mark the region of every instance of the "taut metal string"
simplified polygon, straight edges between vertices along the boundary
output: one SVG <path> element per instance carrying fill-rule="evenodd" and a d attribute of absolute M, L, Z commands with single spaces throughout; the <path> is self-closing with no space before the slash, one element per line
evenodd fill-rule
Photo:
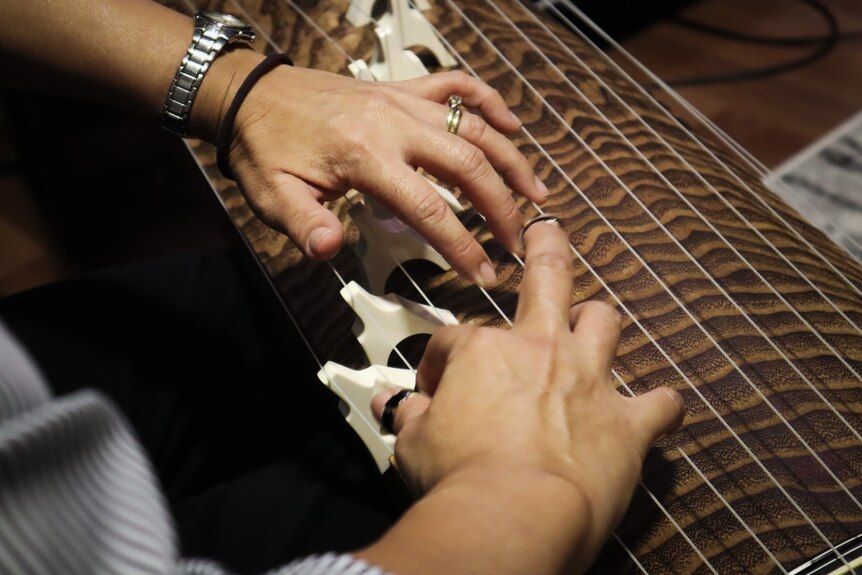
<path fill-rule="evenodd" d="M 830 548 L 835 549 L 834 545 L 826 537 L 777 480 L 765 467 L 741 438 L 703 395 L 700 391 L 682 371 L 677 364 L 657 342 L 616 294 L 595 271 L 574 246 L 570 244 L 571 250 L 613 298 L 625 313 L 650 341 L 699 398 L 707 408 L 746 452 L 751 459 L 772 482 L 802 517 Z M 534 137 L 524 127 L 523 132 L 530 138 L 536 148 L 542 151 L 546 157 L 569 183 L 576 190 L 580 191 L 576 185 Z M 464 67 L 473 75 L 479 77 L 476 73 L 443 36 L 438 34 L 440 38 L 454 54 Z M 540 214 L 544 213 L 539 206 L 533 205 Z"/>
<path fill-rule="evenodd" d="M 749 455 L 754 463 L 760 467 L 763 472 L 773 483 L 824 542 L 837 554 L 839 553 L 831 542 L 816 525 L 807 514 L 769 471 L 765 467 L 729 425 L 718 413 L 688 378 L 684 375 L 676 364 L 658 344 L 616 295 L 589 265 L 572 245 L 572 249 L 589 268 L 596 277 L 626 312 L 650 340 L 654 343 L 659 351 L 680 374 L 713 414 L 738 441 L 743 448 Z M 608 227 L 624 244 L 628 246 L 632 253 L 642 264 L 651 273 L 655 276 L 655 273 L 619 234 L 605 217 L 591 202 L 565 172 L 530 133 L 524 126 L 523 131 L 554 166 L 555 168 L 572 187 L 581 194 L 582 198 L 591 206 L 594 211 L 605 223 Z M 471 26 L 474 30 L 491 48 L 499 53 L 497 49 L 461 10 L 449 0 L 449 4 L 460 14 L 461 18 Z M 749 383 L 755 391 L 774 412 L 774 406 L 764 397 L 762 393 L 745 375 L 733 361 L 727 358 L 729 362 Z M 500 56 L 524 82 L 529 88 L 535 90 L 513 65 L 501 53 Z M 690 317 L 694 323 L 703 329 L 668 288 L 664 286 L 667 292 Z M 784 422 L 794 435 L 798 435 L 780 414 L 776 412 L 777 416 Z M 476 74 L 458 54 L 458 58 L 475 76 Z M 836 483 L 847 492 L 847 488 L 839 481 Z M 803 444 L 810 452 L 811 448 L 802 440 Z M 829 474 L 834 475 L 828 467 L 824 467 Z M 717 345 L 716 349 L 723 353 L 723 349 Z M 454 51 L 452 45 L 446 42 L 450 49 Z M 656 278 L 660 284 L 664 285 L 660 278 Z M 539 212 L 543 213 L 540 207 L 535 206 Z M 438 34 L 444 42 L 442 35 Z M 539 98 L 544 99 L 539 93 Z M 557 113 L 551 108 L 552 113 Z M 612 171 L 610 175 L 615 176 Z"/>
<path fill-rule="evenodd" d="M 707 218 L 702 217 L 700 213 L 689 201 L 640 151 L 586 96 L 550 59 L 546 57 L 530 39 L 496 6 L 491 3 L 493 8 L 550 64 L 577 93 L 631 148 L 661 179 L 707 225 L 757 276 L 797 317 L 831 352 L 858 380 L 862 381 L 859 375 L 847 362 L 822 336 L 762 275 L 713 225 Z M 760 327 L 715 280 L 702 266 L 692 254 L 686 250 L 697 267 L 702 271 L 741 314 L 785 361 L 858 440 L 862 443 L 862 435 L 846 420 L 801 371 Z M 653 136 L 661 140 L 666 148 L 677 156 L 694 175 L 730 208 L 736 212 L 735 207 L 724 199 L 711 184 L 691 167 L 688 163 L 670 144 L 665 141 L 596 74 L 586 66 L 581 59 L 558 40 L 559 44 L 566 49 L 569 54 L 574 57 L 591 76 L 597 80 L 636 118 L 648 129 Z M 626 188 L 627 192 L 636 199 L 645 212 L 650 213 L 654 221 L 665 230 L 669 236 L 673 236 L 636 196 L 632 190 Z M 813 283 L 807 282 L 843 317 L 849 320 Z M 550 30 L 528 9 L 523 10 L 534 18 L 550 36 L 556 38 Z M 858 331 L 862 332 L 855 323 L 850 322 Z M 685 249 L 679 242 L 675 241 L 680 249 Z M 769 241 L 761 236 L 764 241 Z"/>
<path fill-rule="evenodd" d="M 727 361 L 743 378 L 763 401 L 810 453 L 856 505 L 862 510 L 862 505 L 849 490 L 805 441 L 740 367 L 694 316 L 683 303 L 640 255 L 622 236 L 575 183 L 566 176 L 573 188 L 579 192 L 583 198 L 608 227 L 629 249 L 642 265 L 655 279 L 680 308 L 701 331 Z M 446 0 L 474 30 L 500 57 L 536 96 L 540 98 L 544 105 L 569 131 L 595 160 L 601 164 L 615 181 L 632 196 L 634 196 L 616 173 L 607 166 L 604 162 L 580 137 L 520 72 L 461 10 L 452 0 Z M 657 222 L 666 232 L 666 228 Z M 668 236 L 675 240 L 669 232 Z"/>
<path fill-rule="evenodd" d="M 597 81 L 642 125 L 676 157 L 708 189 L 743 222 L 778 256 L 782 259 L 843 318 L 861 334 L 862 328 L 852 320 L 830 299 L 773 244 L 755 227 L 739 213 L 736 207 L 719 193 L 717 189 L 695 170 L 683 156 L 659 134 L 615 91 L 572 50 L 561 41 L 530 9 L 523 5 L 522 0 L 517 0 L 523 12 L 530 17 L 574 59 L 591 77 Z M 616 133 L 627 142 L 643 161 L 651 166 L 656 173 L 701 219 L 717 236 L 721 238 L 736 255 L 767 285 L 771 287 L 776 296 L 780 298 L 811 331 L 815 333 L 832 352 L 838 355 L 832 347 L 810 323 L 802 317 L 799 313 L 762 275 L 714 226 L 708 219 L 704 217 L 681 193 L 678 188 L 668 181 L 664 176 L 619 129 L 605 114 L 601 112 L 555 63 L 548 58 L 538 48 L 497 6 L 492 4 L 493 8 L 513 26 L 518 32 L 560 75 L 597 114 L 601 116 Z"/>
<path fill-rule="evenodd" d="M 784 574 L 788 573 L 783 567 L 778 560 L 755 533 L 738 514 L 724 497 L 706 476 L 689 457 L 681 447 L 677 449 L 682 456 L 691 466 L 702 480 L 722 503 L 724 507 L 728 509 L 754 540 L 773 561 Z"/>
<path fill-rule="evenodd" d="M 683 539 L 689 543 L 695 552 L 713 573 L 717 573 L 707 559 L 686 534 L 678 523 L 642 481 L 641 486 L 648 494 L 652 500 L 675 528 L 678 529 Z M 351 62 L 355 60 L 341 47 L 339 43 L 321 28 L 297 6 L 290 0 L 285 0 L 307 21 L 314 23 L 314 27 L 328 42 L 333 43 Z M 434 310 L 440 316 L 439 310 L 402 265 L 392 256 L 398 266 L 422 297 Z M 237 1 L 233 0 L 245 19 L 254 24 L 260 33 L 274 49 L 278 50 L 277 44 L 256 24 L 251 16 Z M 511 320 L 493 299 L 485 288 L 479 288 L 497 312 L 510 327 L 514 324 Z M 643 573 L 647 573 L 643 566 L 618 536 L 614 533 L 615 538 L 635 564 Z M 415 369 L 393 343 L 387 337 L 387 342 L 395 349 L 399 357 L 408 369 L 415 373 Z M 303 334 L 303 339 L 319 365 L 322 369 L 322 363 L 317 357 L 312 347 Z M 334 266 L 330 262 L 330 267 L 342 284 L 347 285 Z M 284 306 L 291 320 L 302 334 L 301 329 L 288 308 Z M 615 378 L 628 388 L 618 374 L 614 372 Z M 382 327 L 375 323 L 378 331 L 383 332 Z M 523 262 L 518 258 L 519 263 L 523 266 Z"/>
<path fill-rule="evenodd" d="M 301 10 L 297 9 L 295 5 L 294 4 L 294 8 L 298 10 L 297 11 L 301 14 L 303 14 L 303 18 L 304 16 L 307 20 L 308 19 Z M 338 45 L 337 42 L 336 42 L 329 37 L 325 32 L 324 33 L 323 31 L 324 35 L 326 35 L 329 40 L 336 43 L 336 45 Z M 736 434 L 731 430 L 733 429 L 729 430 L 734 435 Z M 486 293 L 486 297 L 489 297 L 487 293 L 488 292 L 484 292 Z M 420 288 L 419 292 L 422 293 L 422 291 Z M 427 300 L 427 296 L 425 296 L 424 295 L 424 293 L 423 296 L 423 297 L 426 297 Z M 346 56 L 346 52 L 343 51 L 343 50 L 341 51 L 345 53 Z M 614 293 L 609 291 L 611 290 L 608 290 L 610 293 Z M 720 415 L 719 417 L 718 415 L 719 419 L 721 419 Z M 505 314 L 502 315 L 505 317 Z M 408 275 L 409 278 L 409 274 L 405 274 Z M 507 320 L 508 322 L 508 318 L 506 318 Z M 319 361 L 318 359 L 318 363 L 320 363 Z M 285 0 L 288 1 L 289 3 L 289 0 Z M 606 288 L 607 289 L 607 286 L 605 286 Z M 292 1 L 291 4 L 293 4 Z M 754 458 L 755 460 L 757 459 L 755 458 Z M 342 282 L 343 284 L 343 279 Z M 312 352 L 313 354 L 313 349 Z M 406 359 L 405 362 L 406 364 Z M 502 313 L 501 311 L 500 313 Z M 318 29 L 319 31 L 319 28 Z M 348 56 L 349 58 L 349 55 Z M 415 283 L 414 284 L 415 286 Z M 499 308 L 498 309 L 499 311 Z M 753 457 L 753 454 L 752 455 Z M 780 486 L 779 487 L 780 489 Z M 827 542 L 828 544 L 828 541 Z"/>
<path fill-rule="evenodd" d="M 852 374 L 862 383 L 862 378 L 813 327 L 799 313 L 746 259 L 727 240 L 721 233 L 717 231 L 681 193 L 640 151 L 583 93 L 580 89 L 563 74 L 526 36 L 498 7 L 489 2 L 492 8 L 504 17 L 513 29 L 529 43 L 563 78 L 594 111 L 602 117 L 607 124 L 652 170 L 694 213 L 698 215 L 705 224 L 733 251 L 735 255 L 751 269 L 773 292 L 809 329 Z M 643 203 L 637 196 L 596 153 L 592 151 L 583 140 L 546 101 L 537 91 L 533 90 L 536 95 L 540 97 L 547 108 L 553 112 L 560 122 L 568 126 L 568 131 L 574 136 L 583 147 L 588 149 L 591 154 L 626 192 L 651 218 L 674 243 L 680 250 L 688 254 L 690 260 L 740 313 L 785 360 L 792 369 L 816 392 L 816 388 L 812 384 L 766 334 L 736 302 L 716 280 L 667 228 Z M 862 442 L 862 437 L 832 408 L 836 414 Z M 521 76 L 525 83 L 529 84 L 525 77 Z M 504 59 L 502 54 L 498 49 L 498 53 Z M 823 399 L 824 403 L 830 404 Z M 514 70 L 514 65 L 510 65 Z M 698 174 L 693 169 L 693 173 Z M 710 185 L 710 189 L 715 190 Z M 715 193 L 720 198 L 720 194 Z"/>
<path fill-rule="evenodd" d="M 834 272 L 853 291 L 862 297 L 862 289 L 850 280 L 827 259 L 774 209 L 741 178 L 721 160 L 697 137 L 681 122 L 671 114 L 646 90 L 601 50 L 554 6 L 549 4 L 554 13 L 559 16 L 564 24 L 595 50 L 597 54 L 626 79 L 643 95 L 653 103 L 659 112 L 673 123 L 694 142 L 741 185 L 750 192 L 752 197 L 785 225 L 786 229 L 807 247 L 812 255 L 816 256 Z M 561 0 L 564 4 L 605 41 L 654 82 L 658 85 L 679 104 L 683 106 L 700 120 L 706 128 L 737 152 L 742 160 L 753 170 L 762 174 L 768 173 L 768 169 L 722 130 L 636 59 L 569 0 Z"/>
<path fill-rule="evenodd" d="M 356 61 L 339 43 L 328 34 L 298 6 L 291 0 L 284 0 L 322 36 L 351 62 Z M 388 254 L 396 265 L 429 306 L 440 321 L 445 321 L 442 313 L 420 287 L 417 282 L 394 255 Z M 260 36 L 264 38 L 269 46 L 279 52 L 279 47 L 275 41 L 256 23 L 252 17 L 237 0 L 230 0 L 237 8 L 247 22 L 254 24 Z M 415 373 L 415 369 L 402 354 L 395 343 L 391 339 L 384 335 L 388 344 L 390 344 L 404 363 L 406 367 Z M 344 288 L 347 283 L 331 262 L 327 261 L 331 269 Z M 354 201 L 345 193 L 344 200 L 350 205 L 355 205 Z M 376 326 L 381 333 L 385 333 L 383 328 L 375 322 Z"/>

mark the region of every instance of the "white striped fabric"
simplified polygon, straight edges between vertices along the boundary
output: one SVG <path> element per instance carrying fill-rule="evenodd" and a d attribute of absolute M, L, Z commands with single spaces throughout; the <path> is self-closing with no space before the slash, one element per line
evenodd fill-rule
<path fill-rule="evenodd" d="M 172 523 L 148 461 L 118 411 L 103 395 L 87 390 L 64 398 L 52 399 L 37 369 L 0 321 L 0 574 L 19 575 L 180 574 L 211 575 L 226 573 L 216 563 L 200 560 L 179 561 Z M 301 560 L 276 571 L 272 575 L 382 575 L 381 571 L 345 555 L 332 554 Z"/>

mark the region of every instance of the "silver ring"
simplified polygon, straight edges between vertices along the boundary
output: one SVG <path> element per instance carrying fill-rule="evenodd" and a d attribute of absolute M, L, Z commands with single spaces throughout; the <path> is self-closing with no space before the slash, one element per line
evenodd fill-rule
<path fill-rule="evenodd" d="M 381 425 L 383 429 L 389 433 L 394 434 L 393 427 L 395 410 L 410 396 L 417 393 L 417 392 L 410 390 L 402 389 L 386 401 L 381 417 Z"/>
<path fill-rule="evenodd" d="M 554 216 L 545 214 L 546 215 L 541 215 L 531 219 L 524 225 L 520 233 L 520 239 L 523 245 L 524 236 L 528 229 L 535 224 L 542 222 L 549 223 L 561 228 L 560 220 Z"/>

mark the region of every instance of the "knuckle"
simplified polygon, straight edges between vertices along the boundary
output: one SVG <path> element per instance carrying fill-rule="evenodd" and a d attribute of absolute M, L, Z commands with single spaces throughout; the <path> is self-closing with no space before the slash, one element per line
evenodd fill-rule
<path fill-rule="evenodd" d="M 472 251 L 475 244 L 474 238 L 468 233 L 465 231 L 459 235 L 452 243 L 452 252 L 455 258 L 461 259 L 467 256 Z"/>
<path fill-rule="evenodd" d="M 388 114 L 391 110 L 396 109 L 397 106 L 389 94 L 382 90 L 372 90 L 364 94 L 362 99 L 364 111 L 368 114 L 376 116 L 383 114 Z"/>
<path fill-rule="evenodd" d="M 501 215 L 502 219 L 506 221 L 516 220 L 520 222 L 522 219 L 522 215 L 519 208 L 516 203 L 509 198 L 504 198 L 504 211 Z"/>
<path fill-rule="evenodd" d="M 454 70 L 446 72 L 446 73 L 451 81 L 459 85 L 471 82 L 473 78 L 461 70 Z"/>
<path fill-rule="evenodd" d="M 533 268 L 541 268 L 547 272 L 556 273 L 568 273 L 572 268 L 572 262 L 568 253 L 564 254 L 557 251 L 543 251 L 531 255 L 527 265 Z"/>
<path fill-rule="evenodd" d="M 462 117 L 461 121 L 466 133 L 471 135 L 472 138 L 480 142 L 485 140 L 488 135 L 489 125 L 481 116 L 470 113 L 464 113 Z"/>
<path fill-rule="evenodd" d="M 622 317 L 612 305 L 599 301 L 589 301 L 584 303 L 585 311 L 589 313 L 608 328 L 618 330 L 622 321 Z"/>
<path fill-rule="evenodd" d="M 456 326 L 452 326 L 452 340 L 454 343 L 452 353 L 452 358 L 469 357 L 479 349 L 484 356 L 492 356 L 499 347 L 501 334 L 506 334 L 501 337 L 509 337 L 511 334 L 495 328 L 471 325 L 472 324 L 461 324 Z"/>
<path fill-rule="evenodd" d="M 448 215 L 449 209 L 447 205 L 437 193 L 427 193 L 421 200 L 416 207 L 416 216 L 419 222 L 426 226 L 433 227 L 438 226 L 444 222 Z"/>
<path fill-rule="evenodd" d="M 491 172 L 493 171 L 484 154 L 479 148 L 468 144 L 462 156 L 462 163 L 465 176 L 468 182 L 478 182 L 488 177 Z"/>
<path fill-rule="evenodd" d="M 510 147 L 511 152 L 508 159 L 508 163 L 514 171 L 533 174 L 533 167 L 528 158 L 512 143 Z"/>
<path fill-rule="evenodd" d="M 245 194 L 253 214 L 264 223 L 270 227 L 278 229 L 280 224 L 277 220 L 278 211 L 276 208 L 278 204 L 277 199 L 278 197 L 277 188 L 270 178 L 266 178 L 254 185 L 254 194 Z"/>

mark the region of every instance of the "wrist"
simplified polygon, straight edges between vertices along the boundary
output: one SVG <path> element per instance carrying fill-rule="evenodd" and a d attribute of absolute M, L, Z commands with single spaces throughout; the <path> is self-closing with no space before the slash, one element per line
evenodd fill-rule
<path fill-rule="evenodd" d="M 237 91 L 247 76 L 263 59 L 262 55 L 250 49 L 239 48 L 227 51 L 214 60 L 199 89 L 194 107 L 189 118 L 189 135 L 215 144 L 219 127 Z"/>
<path fill-rule="evenodd" d="M 399 522 L 379 541 L 356 555 L 395 573 L 464 573 L 491 572 L 499 574 L 513 573 L 560 573 L 564 567 L 574 566 L 573 572 L 585 571 L 602 542 L 594 535 L 591 506 L 581 492 L 569 482 L 555 476 L 530 471 L 520 472 L 509 469 L 474 469 L 455 474 L 441 481 L 409 510 Z"/>

